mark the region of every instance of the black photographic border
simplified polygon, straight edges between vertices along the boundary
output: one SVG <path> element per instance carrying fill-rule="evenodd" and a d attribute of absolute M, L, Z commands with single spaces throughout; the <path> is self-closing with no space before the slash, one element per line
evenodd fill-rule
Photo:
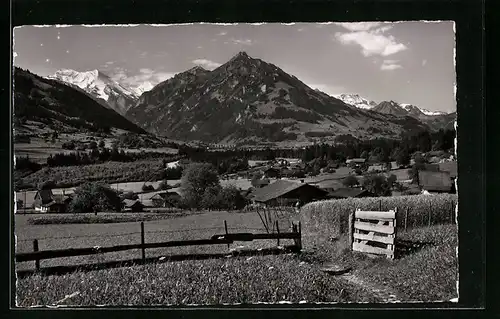
<path fill-rule="evenodd" d="M 477 316 L 486 305 L 486 216 L 494 213 L 493 202 L 498 193 L 494 184 L 498 171 L 492 158 L 485 153 L 494 155 L 494 150 L 487 147 L 486 138 L 495 139 L 494 123 L 496 110 L 486 109 L 484 81 L 485 54 L 484 39 L 484 5 L 483 1 L 451 0 L 340 0 L 335 1 L 315 0 L 235 0 L 231 1 L 201 0 L 167 1 L 149 0 L 14 0 L 5 12 L 11 11 L 11 25 L 7 30 L 12 45 L 12 27 L 21 25 L 82 24 L 118 24 L 215 22 L 220 23 L 247 22 L 290 22 L 365 21 L 450 20 L 455 21 L 456 38 L 457 110 L 459 222 L 459 288 L 460 300 L 458 304 L 438 303 L 397 304 L 281 305 L 257 305 L 237 306 L 146 308 L 107 308 L 104 316 L 138 316 L 145 310 L 147 316 L 180 316 L 184 317 L 207 316 L 256 316 L 255 310 L 272 310 L 269 315 L 276 316 L 300 315 L 308 317 L 315 316 L 411 315 L 445 315 L 450 312 L 457 316 Z M 15 276 L 13 272 L 13 225 L 12 221 L 13 203 L 12 187 L 5 182 L 12 181 L 12 157 L 11 112 L 7 105 L 11 100 L 12 49 L 9 49 L 9 79 L 5 71 L 1 94 L 4 100 L 3 128 L 1 153 L 3 165 L 2 177 L 4 232 L 4 265 L 10 265 L 4 274 L 10 273 L 3 287 L 10 287 L 13 291 L 7 291 L 10 314 L 18 316 L 94 316 L 93 309 L 79 310 L 15 309 Z M 488 261 L 489 274 L 493 274 L 494 257 Z M 491 237 L 488 242 L 493 243 L 498 242 Z M 497 232 L 489 232 L 498 238 Z M 168 310 L 163 315 L 159 310 Z M 490 306 L 496 301 L 491 299 Z M 303 310 L 295 313 L 290 311 Z"/>

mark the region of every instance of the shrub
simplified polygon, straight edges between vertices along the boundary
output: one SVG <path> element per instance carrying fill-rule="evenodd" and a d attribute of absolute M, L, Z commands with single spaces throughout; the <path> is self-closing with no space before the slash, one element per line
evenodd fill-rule
<path fill-rule="evenodd" d="M 101 212 L 104 211 L 121 211 L 121 200 L 116 191 L 101 183 L 87 183 L 75 189 L 75 195 L 70 205 L 70 210 L 75 213 Z"/>
<path fill-rule="evenodd" d="M 398 228 L 404 227 L 405 210 L 408 209 L 407 225 L 411 228 L 424 226 L 428 225 L 429 212 L 431 212 L 431 224 L 449 223 L 454 222 L 454 218 L 455 206 L 457 202 L 457 195 L 453 194 L 436 194 L 432 195 L 402 196 L 394 197 L 351 198 L 347 199 L 319 201 L 307 204 L 301 210 L 301 219 L 303 223 L 304 232 L 309 236 L 339 236 L 347 232 L 349 213 L 357 209 L 372 210 L 387 210 L 397 208 L 396 224 Z"/>
<path fill-rule="evenodd" d="M 352 187 L 360 184 L 357 178 L 353 175 L 349 175 L 342 182 L 344 186 L 348 187 Z"/>
<path fill-rule="evenodd" d="M 70 150 L 74 150 L 75 148 L 75 143 L 72 141 L 68 142 L 66 142 L 62 143 L 62 148 L 65 149 Z"/>
<path fill-rule="evenodd" d="M 154 187 L 152 185 L 148 185 L 144 184 L 142 187 L 142 191 L 146 192 L 149 191 L 154 191 Z"/>
<path fill-rule="evenodd" d="M 164 180 L 162 181 L 161 181 L 157 189 L 160 190 L 167 190 L 173 187 L 167 184 L 169 183 L 165 180 Z"/>

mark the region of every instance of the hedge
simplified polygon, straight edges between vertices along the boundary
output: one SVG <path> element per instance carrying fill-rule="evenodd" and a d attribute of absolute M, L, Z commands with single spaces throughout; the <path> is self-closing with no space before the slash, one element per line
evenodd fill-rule
<path fill-rule="evenodd" d="M 307 204 L 301 210 L 300 216 L 304 233 L 309 236 L 319 236 L 338 237 L 347 232 L 348 224 L 348 216 L 350 212 L 357 209 L 379 211 L 379 210 L 386 211 L 392 209 L 397 208 L 396 224 L 398 229 L 404 229 L 405 212 L 408 208 L 407 223 L 408 228 L 420 227 L 429 225 L 429 215 L 430 217 L 430 225 L 450 223 L 455 223 L 455 209 L 457 202 L 457 195 L 453 194 L 437 194 L 433 195 L 421 195 L 389 197 L 353 198 L 345 199 L 320 201 Z"/>

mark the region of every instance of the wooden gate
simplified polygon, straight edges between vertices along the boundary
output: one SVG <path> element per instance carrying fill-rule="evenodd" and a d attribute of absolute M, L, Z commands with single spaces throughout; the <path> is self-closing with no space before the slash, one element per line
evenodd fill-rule
<path fill-rule="evenodd" d="M 352 250 L 371 254 L 386 255 L 387 258 L 394 259 L 396 228 L 396 215 L 397 209 L 387 211 L 365 211 L 357 210 L 349 215 L 349 243 Z"/>

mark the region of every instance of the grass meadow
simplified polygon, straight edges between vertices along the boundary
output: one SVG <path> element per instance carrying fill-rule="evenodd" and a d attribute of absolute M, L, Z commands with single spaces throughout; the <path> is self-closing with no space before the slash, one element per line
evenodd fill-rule
<path fill-rule="evenodd" d="M 132 222 L 109 223 L 73 224 L 32 224 L 33 215 L 20 215 L 15 217 L 15 232 L 17 239 L 16 252 L 28 252 L 33 251 L 33 239 L 39 240 L 39 250 L 92 247 L 97 246 L 102 247 L 135 243 L 140 243 L 140 224 L 139 220 Z M 188 213 L 184 216 L 176 216 L 172 218 L 164 218 L 158 217 L 152 221 L 143 216 L 146 242 L 160 242 L 174 240 L 210 239 L 214 234 L 225 234 L 224 221 L 227 222 L 229 232 L 241 232 L 264 233 L 265 229 L 257 213 L 251 212 L 240 213 L 232 212 L 214 211 L 210 212 Z M 95 263 L 120 260 L 127 260 L 141 257 L 141 251 L 130 250 L 126 251 L 94 255 L 42 260 L 41 267 Z M 193 246 L 151 249 L 146 250 L 147 257 L 171 255 L 175 254 L 222 253 L 230 251 L 226 244 L 210 246 Z M 276 247 L 276 240 L 260 240 L 256 241 L 232 244 L 230 248 L 243 247 L 251 249 Z M 280 230 L 285 231 L 290 229 L 290 216 L 283 216 L 279 221 Z M 17 263 L 18 270 L 34 269 L 34 262 Z M 282 240 L 280 244 L 292 244 L 293 240 Z M 118 213 L 116 218 L 124 218 L 124 213 Z M 131 218 L 136 218 L 133 214 L 129 214 Z M 63 218 L 55 215 L 54 218 Z M 100 218 L 106 218 L 105 214 Z"/>
<path fill-rule="evenodd" d="M 456 251 L 458 241 L 457 226 L 444 219 L 435 224 L 416 224 L 406 230 L 398 229 L 396 244 L 396 259 L 375 258 L 349 250 L 345 233 L 340 232 L 334 237 L 335 219 L 323 218 L 325 211 L 342 216 L 354 207 L 342 200 L 316 203 L 316 210 L 304 206 L 300 216 L 290 212 L 279 219 L 281 231 L 289 230 L 290 221 L 302 219 L 302 239 L 303 251 L 299 254 L 245 257 L 241 256 L 204 260 L 169 261 L 160 257 L 179 254 L 212 253 L 227 253 L 233 248 L 255 249 L 277 247 L 277 242 L 273 240 L 234 243 L 230 245 L 194 246 L 154 249 L 146 250 L 146 258 L 158 257 L 158 262 L 126 267 L 87 271 L 80 270 L 62 275 L 48 275 L 34 274 L 17 280 L 17 301 L 19 306 L 54 305 L 202 305 L 268 302 L 311 302 L 387 302 L 376 291 L 387 291 L 397 296 L 397 300 L 405 302 L 446 301 L 457 297 L 456 284 L 458 273 L 458 262 Z M 38 239 L 40 250 L 119 245 L 140 242 L 140 222 L 33 225 L 29 223 L 30 215 L 18 215 L 16 219 L 17 252 L 32 252 L 32 239 Z M 265 231 L 259 216 L 253 212 L 202 212 L 169 218 L 145 221 L 146 242 L 211 238 L 214 234 L 224 234 L 224 220 L 228 225 L 229 232 L 244 232 L 261 233 Z M 98 263 L 141 258 L 141 250 L 47 260 L 41 260 L 41 267 Z M 391 207 L 398 201 L 414 207 L 415 212 L 425 212 L 430 200 L 436 208 L 446 211 L 448 200 L 457 198 L 438 195 L 407 198 L 389 198 L 383 203 Z M 351 267 L 350 280 L 343 276 L 333 276 L 321 271 L 322 265 L 333 263 Z M 34 261 L 16 264 L 18 270 L 34 269 Z M 355 199 L 357 204 L 372 205 L 372 199 Z M 320 224 L 312 223 L 303 218 L 317 218 Z M 293 240 L 282 240 L 281 245 L 293 244 Z"/>

